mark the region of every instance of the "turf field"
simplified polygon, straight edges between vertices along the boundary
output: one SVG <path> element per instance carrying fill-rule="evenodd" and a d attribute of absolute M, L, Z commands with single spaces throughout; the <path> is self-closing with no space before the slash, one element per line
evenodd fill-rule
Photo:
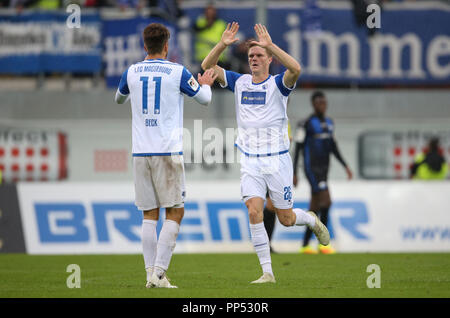
<path fill-rule="evenodd" d="M 63 256 L 34 256 L 19 254 L 0 254 L 0 297 L 157 297 L 242 298 L 296 298 L 313 297 L 317 298 L 334 297 L 450 297 L 450 254 L 352 254 L 318 255 L 272 254 L 273 269 L 277 280 L 277 284 L 249 285 L 250 281 L 258 278 L 261 274 L 256 254 L 174 254 L 168 275 L 172 283 L 178 286 L 178 289 L 146 289 L 142 255 L 85 255 Z M 365 283 L 370 274 L 365 271 L 369 264 L 378 264 L 381 268 L 381 289 L 368 289 Z M 66 278 L 71 274 L 66 272 L 66 267 L 70 264 L 78 264 L 81 269 L 81 289 L 69 289 L 66 285 Z"/>

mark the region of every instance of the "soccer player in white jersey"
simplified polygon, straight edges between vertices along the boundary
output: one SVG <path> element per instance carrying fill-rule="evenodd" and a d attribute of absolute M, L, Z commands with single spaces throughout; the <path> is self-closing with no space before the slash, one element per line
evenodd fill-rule
<path fill-rule="evenodd" d="M 145 267 L 147 274 L 146 287 L 176 288 L 168 280 L 165 274 L 168 268 L 175 245 L 181 221 L 184 214 L 185 179 L 182 153 L 183 105 L 183 94 L 193 97 L 199 104 L 207 105 L 211 100 L 211 87 L 215 78 L 214 71 L 210 70 L 198 75 L 198 82 L 186 68 L 181 65 L 167 61 L 169 30 L 162 24 L 152 23 L 143 30 L 144 47 L 147 53 L 145 60 L 132 65 L 123 73 L 115 99 L 120 105 L 130 99 L 132 114 L 132 145 L 135 191 L 135 203 L 139 210 L 143 210 L 142 243 Z M 166 216 L 158 240 L 156 229 L 160 208 L 166 208 Z"/>
<path fill-rule="evenodd" d="M 325 245 L 329 244 L 329 234 L 327 229 L 320 221 L 314 212 L 306 212 L 300 209 L 293 209 L 292 190 L 293 175 L 292 162 L 289 152 L 288 121 L 286 110 L 288 96 L 294 87 L 302 69 L 296 60 L 272 42 L 271 38 L 265 26 L 258 24 L 254 27 L 258 40 L 248 41 L 248 60 L 252 74 L 240 74 L 223 69 L 217 65 L 218 58 L 226 47 L 238 41 L 235 36 L 239 28 L 238 23 L 234 22 L 228 25 L 222 36 L 221 40 L 211 51 L 201 64 L 203 69 L 214 69 L 219 83 L 223 88 L 227 88 L 235 93 L 236 112 L 238 128 L 238 136 L 236 140 L 236 146 L 241 152 L 241 195 L 248 209 L 252 242 L 262 267 L 263 275 L 251 283 L 260 283 L 275 282 L 275 278 L 272 270 L 269 241 L 263 222 L 263 208 L 267 191 L 275 208 L 278 219 L 283 226 L 306 225 L 314 232 L 321 244 Z M 275 76 L 269 75 L 269 66 L 274 56 L 286 67 L 286 71 Z"/>

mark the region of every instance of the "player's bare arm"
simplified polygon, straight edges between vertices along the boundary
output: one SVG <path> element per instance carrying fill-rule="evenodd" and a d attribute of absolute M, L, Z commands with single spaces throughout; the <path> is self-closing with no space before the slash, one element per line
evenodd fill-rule
<path fill-rule="evenodd" d="M 225 82 L 223 68 L 217 65 L 220 56 L 225 49 L 230 45 L 235 44 L 239 39 L 235 37 L 239 29 L 239 25 L 237 22 L 233 22 L 230 24 L 229 22 L 226 28 L 222 35 L 221 39 L 202 62 L 201 66 L 203 70 L 214 69 L 215 73 L 217 76 L 217 80 L 220 84 L 225 85 Z"/>
<path fill-rule="evenodd" d="M 293 87 L 297 80 L 301 72 L 301 67 L 299 63 L 291 56 L 272 42 L 270 35 L 265 26 L 257 23 L 254 27 L 255 32 L 258 38 L 258 41 L 251 41 L 255 44 L 264 48 L 270 52 L 274 56 L 286 67 L 286 71 L 283 78 L 284 82 L 287 87 Z"/>

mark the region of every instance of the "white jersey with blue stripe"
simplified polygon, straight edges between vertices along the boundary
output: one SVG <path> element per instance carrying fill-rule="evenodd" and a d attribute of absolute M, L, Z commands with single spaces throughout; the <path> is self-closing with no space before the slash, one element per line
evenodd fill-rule
<path fill-rule="evenodd" d="M 123 73 L 118 90 L 121 95 L 130 95 L 132 114 L 132 148 L 133 156 L 148 156 L 182 154 L 183 144 L 183 93 L 191 97 L 195 95 L 200 90 L 200 86 L 190 72 L 182 65 L 161 59 L 150 59 L 132 65 Z"/>
<path fill-rule="evenodd" d="M 288 132 L 287 101 L 288 96 L 294 87 L 290 88 L 286 87 L 283 81 L 284 72 L 275 76 L 270 75 L 265 81 L 258 83 L 253 83 L 251 74 L 241 74 L 225 70 L 224 73 L 225 83 L 222 87 L 227 88 L 235 94 L 236 113 L 238 129 L 238 135 L 236 141 L 236 146 L 245 154 L 249 156 L 267 156 L 288 153 L 290 144 Z"/>

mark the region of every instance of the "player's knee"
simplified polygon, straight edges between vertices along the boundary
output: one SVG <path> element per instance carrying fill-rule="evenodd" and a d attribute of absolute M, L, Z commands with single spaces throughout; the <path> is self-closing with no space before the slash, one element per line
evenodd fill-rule
<path fill-rule="evenodd" d="M 149 220 L 156 220 L 156 222 L 159 218 L 159 208 L 156 209 L 148 210 L 143 211 L 143 218 Z"/>
<path fill-rule="evenodd" d="M 283 219 L 279 219 L 280 223 L 284 226 L 289 227 L 293 225 L 292 221 L 290 219 L 282 218 Z"/>
<path fill-rule="evenodd" d="M 251 205 L 247 205 L 249 217 L 249 219 L 251 223 L 258 223 L 262 220 L 259 219 L 263 219 L 262 212 L 263 211 L 259 211 L 256 206 L 249 204 Z"/>
<path fill-rule="evenodd" d="M 258 219 L 259 214 L 260 214 L 258 210 L 257 209 L 253 207 L 249 207 L 248 209 L 249 217 L 250 220 L 254 220 Z"/>
<path fill-rule="evenodd" d="M 294 225 L 295 223 L 295 214 L 291 213 L 277 213 L 279 221 L 283 226 L 289 227 Z"/>
<path fill-rule="evenodd" d="M 248 210 L 250 223 L 254 224 L 258 223 L 263 222 L 263 215 L 264 203 L 263 199 L 257 198 L 251 198 L 245 201 L 245 203 Z"/>
<path fill-rule="evenodd" d="M 184 216 L 184 208 L 177 208 L 171 207 L 173 208 L 166 208 L 166 219 L 174 220 L 175 221 L 180 224 Z"/>

